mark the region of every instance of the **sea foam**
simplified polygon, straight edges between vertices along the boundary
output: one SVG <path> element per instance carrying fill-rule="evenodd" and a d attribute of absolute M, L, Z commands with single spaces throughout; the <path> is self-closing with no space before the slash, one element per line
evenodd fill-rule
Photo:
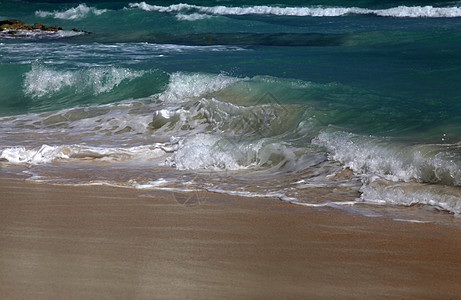
<path fill-rule="evenodd" d="M 190 14 L 180 14 L 176 15 L 176 17 L 178 20 L 185 21 L 193 21 L 207 19 L 212 18 L 212 16 L 204 14 L 194 13 Z"/>

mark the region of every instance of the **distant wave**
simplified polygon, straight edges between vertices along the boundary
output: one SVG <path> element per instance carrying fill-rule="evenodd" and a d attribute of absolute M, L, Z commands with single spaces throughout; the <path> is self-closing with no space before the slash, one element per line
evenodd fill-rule
<path fill-rule="evenodd" d="M 322 6 L 304 7 L 297 7 L 259 6 L 237 7 L 216 6 L 210 7 L 201 6 L 186 4 L 177 4 L 166 6 L 151 5 L 144 2 L 138 3 L 130 3 L 129 8 L 138 8 L 147 11 L 170 12 L 179 12 L 183 13 L 187 12 L 204 13 L 215 15 L 248 15 L 252 14 L 259 15 L 299 16 L 326 17 L 334 17 L 352 14 L 366 15 L 368 14 L 387 17 L 408 17 L 417 18 L 421 17 L 434 18 L 461 17 L 461 7 L 456 6 L 450 7 L 416 6 L 401 6 L 385 9 L 371 9 L 355 7 L 326 7 Z"/>
<path fill-rule="evenodd" d="M 73 20 L 82 19 L 90 15 L 94 15 L 98 16 L 108 11 L 105 9 L 98 9 L 94 7 L 88 7 L 84 2 L 76 7 L 63 11 L 52 11 L 54 12 L 44 11 L 40 10 L 35 13 L 37 16 L 45 18 L 46 17 L 52 17 L 56 19 Z"/>

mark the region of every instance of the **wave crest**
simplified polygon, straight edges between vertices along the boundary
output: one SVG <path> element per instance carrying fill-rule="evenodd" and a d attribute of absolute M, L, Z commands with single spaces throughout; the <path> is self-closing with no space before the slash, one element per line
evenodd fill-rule
<path fill-rule="evenodd" d="M 450 7 L 416 6 L 401 6 L 384 9 L 373 9 L 354 7 L 325 7 L 321 6 L 309 7 L 286 7 L 259 5 L 255 6 L 241 7 L 214 6 L 210 7 L 186 4 L 177 4 L 166 6 L 151 5 L 144 2 L 138 3 L 130 3 L 129 8 L 138 8 L 146 11 L 169 12 L 179 12 L 184 13 L 190 11 L 195 12 L 206 13 L 214 15 L 267 15 L 290 16 L 332 17 L 337 17 L 351 14 L 364 15 L 374 15 L 388 17 L 411 17 L 416 18 L 421 17 L 438 18 L 461 17 L 461 7 L 454 6 Z"/>
<path fill-rule="evenodd" d="M 371 136 L 367 137 L 341 131 L 322 131 L 313 141 L 314 144 L 325 147 L 330 154 L 332 159 L 340 162 L 355 171 L 370 177 L 375 176 L 391 181 L 396 182 L 400 181 L 407 182 L 414 181 L 428 183 L 441 183 L 453 186 L 461 186 L 461 161 L 454 155 L 459 152 L 460 145 L 447 145 L 423 144 L 413 145 L 394 143 L 376 138 Z"/>
<path fill-rule="evenodd" d="M 93 15 L 98 16 L 108 11 L 107 9 L 98 9 L 94 7 L 89 7 L 84 3 L 77 6 L 64 11 L 52 11 L 54 12 L 44 11 L 40 10 L 35 12 L 36 16 L 43 17 L 41 18 L 51 17 L 56 19 L 71 20 L 77 20 L 82 19 L 89 16 L 89 15 Z"/>
<path fill-rule="evenodd" d="M 81 93 L 85 91 L 89 91 L 95 95 L 108 92 L 125 80 L 130 80 L 142 76 L 145 72 L 138 72 L 123 68 L 109 67 L 102 67 L 68 71 L 58 71 L 39 64 L 35 64 L 30 71 L 26 73 L 23 85 L 24 93 L 33 98 L 40 98 L 49 96 L 61 91 L 66 88 L 72 87 L 76 93 Z"/>
<path fill-rule="evenodd" d="M 194 98 L 202 97 L 206 96 L 206 94 L 219 91 L 240 80 L 239 78 L 227 76 L 222 74 L 218 75 L 204 74 L 199 73 L 189 74 L 181 72 L 178 72 L 171 74 L 167 89 L 157 97 L 164 102 L 177 103 L 188 101 Z"/>

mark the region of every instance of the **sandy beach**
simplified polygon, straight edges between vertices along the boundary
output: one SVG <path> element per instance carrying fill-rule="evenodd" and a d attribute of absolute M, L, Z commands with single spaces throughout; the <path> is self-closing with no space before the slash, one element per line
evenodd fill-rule
<path fill-rule="evenodd" d="M 332 210 L 318 211 L 281 202 L 277 199 L 245 198 L 209 193 L 195 205 L 183 205 L 179 196 L 169 192 L 98 186 L 75 187 L 34 183 L 5 179 L 0 181 L 0 293 L 2 299 L 83 299 L 230 298 L 384 298 L 453 299 L 461 295 L 461 231 L 432 223 L 410 223 L 345 214 Z"/>

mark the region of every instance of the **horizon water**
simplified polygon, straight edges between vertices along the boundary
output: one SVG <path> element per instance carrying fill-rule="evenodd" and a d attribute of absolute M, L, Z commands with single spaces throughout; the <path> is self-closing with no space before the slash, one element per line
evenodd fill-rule
<path fill-rule="evenodd" d="M 317 209 L 340 209 L 370 216 L 387 216 L 412 222 L 434 221 L 459 226 L 461 209 L 461 22 L 461 1 L 224 1 L 88 1 L 84 2 L 0 0 L 0 19 L 20 19 L 30 24 L 37 23 L 64 28 L 58 32 L 0 32 L 0 177 L 66 184 L 106 184 L 136 188 L 202 192 L 207 191 L 251 197 L 272 197 Z"/>

